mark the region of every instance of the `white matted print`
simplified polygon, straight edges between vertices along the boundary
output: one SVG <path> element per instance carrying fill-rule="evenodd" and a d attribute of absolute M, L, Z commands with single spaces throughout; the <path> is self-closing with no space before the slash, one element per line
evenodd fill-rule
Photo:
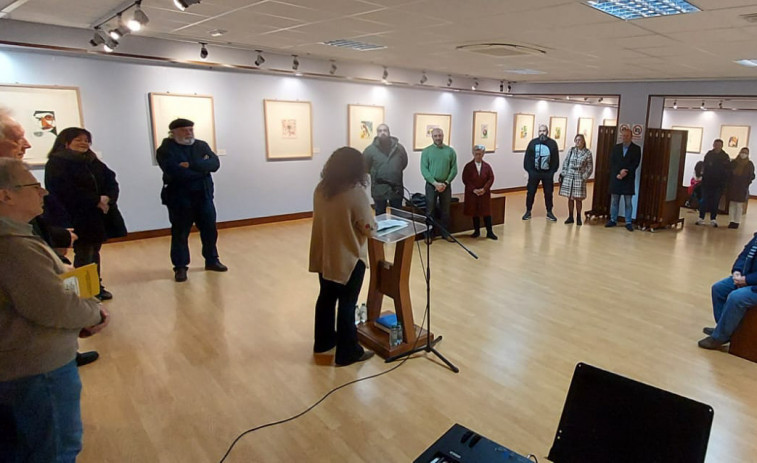
<path fill-rule="evenodd" d="M 268 160 L 306 159 L 313 157 L 312 140 L 312 130 L 311 103 L 307 101 L 292 101 L 264 100 L 264 109 L 266 148 L 266 156 Z"/>
<path fill-rule="evenodd" d="M 586 148 L 591 150 L 591 145 L 593 129 L 593 118 L 579 118 L 578 125 L 577 134 L 583 134 L 586 142 Z"/>
<path fill-rule="evenodd" d="M 559 150 L 564 150 L 566 146 L 567 128 L 567 117 L 550 117 L 549 133 L 549 137 L 556 141 Z"/>
<path fill-rule="evenodd" d="M 451 136 L 450 132 L 451 128 L 451 114 L 436 114 L 414 113 L 414 130 L 413 151 L 420 151 L 433 144 L 432 135 L 433 129 L 440 128 L 444 134 L 444 144 L 450 145 Z"/>
<path fill-rule="evenodd" d="M 701 127 L 672 126 L 671 130 L 680 130 L 688 132 L 686 152 L 689 153 L 701 153 L 701 149 L 703 136 L 703 128 Z"/>
<path fill-rule="evenodd" d="M 195 138 L 206 142 L 215 153 L 216 151 L 215 129 L 214 118 L 214 105 L 212 96 L 196 95 L 190 95 L 150 92 L 149 96 L 153 138 L 155 150 L 160 146 L 164 138 L 168 137 L 169 131 L 169 124 L 174 120 L 180 118 L 191 120 L 194 124 L 194 132 Z"/>
<path fill-rule="evenodd" d="M 535 114 L 523 114 L 519 113 L 514 115 L 513 140 L 513 145 L 512 152 L 525 151 L 529 143 L 534 137 L 534 130 Z"/>
<path fill-rule="evenodd" d="M 617 119 L 604 119 L 603 121 L 603 125 L 606 126 L 617 126 Z"/>
<path fill-rule="evenodd" d="M 348 146 L 352 147 L 362 152 L 372 143 L 376 135 L 377 126 L 384 123 L 385 114 L 385 110 L 383 106 L 371 106 L 348 104 Z"/>
<path fill-rule="evenodd" d="M 32 147 L 25 152 L 24 161 L 33 165 L 41 165 L 45 163 L 49 152 L 59 132 L 67 127 L 84 127 L 81 109 L 79 90 L 77 87 L 61 87 L 6 85 L 0 85 L 0 102 L 12 111 L 12 116 L 21 124 Z"/>
<path fill-rule="evenodd" d="M 485 148 L 485 152 L 489 153 L 494 152 L 496 148 L 497 128 L 497 113 L 488 111 L 474 111 L 473 120 L 473 145 L 483 145 Z"/>
<path fill-rule="evenodd" d="M 750 126 L 743 126 L 721 125 L 720 139 L 723 140 L 723 149 L 733 158 L 735 158 L 743 147 L 748 147 L 750 131 Z"/>

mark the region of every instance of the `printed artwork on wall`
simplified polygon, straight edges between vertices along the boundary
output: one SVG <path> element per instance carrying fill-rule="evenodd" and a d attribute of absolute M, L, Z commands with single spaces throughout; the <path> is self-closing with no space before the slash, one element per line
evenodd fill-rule
<path fill-rule="evenodd" d="M 451 137 L 450 128 L 451 130 L 451 115 L 447 114 L 436 114 L 414 113 L 414 130 L 413 151 L 420 151 L 433 143 L 432 136 L 432 131 L 437 128 L 443 129 L 444 137 L 444 144 L 449 145 Z"/>
<path fill-rule="evenodd" d="M 385 111 L 383 106 L 369 106 L 348 104 L 348 145 L 362 152 L 368 146 L 372 143 L 376 135 L 376 130 L 379 124 L 384 123 Z"/>
<path fill-rule="evenodd" d="M 266 156 L 268 160 L 283 160 L 312 158 L 313 154 L 312 143 L 312 132 L 311 103 L 307 101 L 292 101 L 264 100 L 264 109 Z"/>
<path fill-rule="evenodd" d="M 522 152 L 526 150 L 528 144 L 534 137 L 534 128 L 535 114 L 525 114 L 519 113 L 514 115 L 513 146 L 512 148 L 513 152 Z"/>
<path fill-rule="evenodd" d="M 749 142 L 750 126 L 721 125 L 720 139 L 723 140 L 724 148 L 732 158 L 735 158 L 743 147 L 748 147 Z"/>
<path fill-rule="evenodd" d="M 154 146 L 155 151 L 160 146 L 164 138 L 168 137 L 169 133 L 168 127 L 171 121 L 180 118 L 191 120 L 194 124 L 194 134 L 195 138 L 206 142 L 215 153 L 216 149 L 213 96 L 150 92 L 149 97 L 151 122 Z"/>
<path fill-rule="evenodd" d="M 701 127 L 672 126 L 671 130 L 680 130 L 688 132 L 686 152 L 689 153 L 701 153 L 702 140 L 703 136 L 703 128 Z"/>
<path fill-rule="evenodd" d="M 11 110 L 14 117 L 25 130 L 26 136 L 32 147 L 25 152 L 24 161 L 32 165 L 42 165 L 46 163 L 48 154 L 60 130 L 70 127 L 84 127 L 81 107 L 79 89 L 75 87 L 32 86 L 12 85 L 0 85 L 0 102 Z"/>
<path fill-rule="evenodd" d="M 484 145 L 486 153 L 494 152 L 496 148 L 497 128 L 497 113 L 488 111 L 474 111 L 473 116 L 473 145 Z"/>
<path fill-rule="evenodd" d="M 559 150 L 564 150 L 566 146 L 567 128 L 567 117 L 550 117 L 549 133 L 549 137 L 555 140 L 558 146 Z"/>
<path fill-rule="evenodd" d="M 591 145 L 593 129 L 593 118 L 579 118 L 578 125 L 577 134 L 583 134 L 586 142 L 586 147 L 591 150 Z"/>

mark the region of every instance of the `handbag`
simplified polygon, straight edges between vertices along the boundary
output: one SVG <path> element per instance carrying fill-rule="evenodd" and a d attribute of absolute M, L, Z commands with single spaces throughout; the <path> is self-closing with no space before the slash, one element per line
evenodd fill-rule
<path fill-rule="evenodd" d="M 104 221 L 106 237 L 109 238 L 119 238 L 127 236 L 128 232 L 125 223 L 124 219 L 118 208 L 116 203 L 112 203 L 109 207 L 108 211 L 105 215 Z"/>

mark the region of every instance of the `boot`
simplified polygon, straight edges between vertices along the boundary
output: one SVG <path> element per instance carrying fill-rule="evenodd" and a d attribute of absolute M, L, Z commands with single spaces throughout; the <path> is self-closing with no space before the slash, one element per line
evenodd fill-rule
<path fill-rule="evenodd" d="M 730 222 L 728 226 L 729 229 L 737 229 L 739 227 L 739 223 L 734 222 Z"/>
<path fill-rule="evenodd" d="M 496 240 L 499 238 L 493 233 L 492 228 L 492 217 L 490 216 L 485 216 L 484 219 L 485 224 L 487 231 L 487 235 L 485 236 L 489 239 Z"/>
<path fill-rule="evenodd" d="M 478 216 L 474 216 L 473 219 L 473 224 L 474 232 L 470 235 L 472 238 L 476 238 L 480 236 L 480 219 Z"/>

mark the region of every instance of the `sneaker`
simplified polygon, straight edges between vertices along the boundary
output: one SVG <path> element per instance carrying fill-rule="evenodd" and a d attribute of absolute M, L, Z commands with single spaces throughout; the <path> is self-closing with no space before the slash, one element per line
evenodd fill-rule
<path fill-rule="evenodd" d="M 700 218 L 701 219 L 698 219 L 695 223 L 695 225 L 704 225 L 706 223 L 705 220 Z"/>
<path fill-rule="evenodd" d="M 187 268 L 185 267 L 180 267 L 175 269 L 174 270 L 175 274 L 174 278 L 176 282 L 183 282 L 187 280 Z"/>
<path fill-rule="evenodd" d="M 729 229 L 738 229 L 739 227 L 739 223 L 731 222 L 730 222 L 728 226 Z"/>
<path fill-rule="evenodd" d="M 725 343 L 717 340 L 708 335 L 707 337 L 699 341 L 698 345 L 700 348 L 712 350 L 719 350 Z"/>
<path fill-rule="evenodd" d="M 632 224 L 628 223 L 625 226 L 625 227 L 628 231 L 632 232 L 634 231 L 633 226 Z"/>
<path fill-rule="evenodd" d="M 530 220 L 532 216 L 531 215 L 531 211 L 526 211 L 526 213 L 522 216 L 522 220 Z"/>
<path fill-rule="evenodd" d="M 77 367 L 85 366 L 96 361 L 99 357 L 98 351 L 88 351 L 90 352 L 78 353 L 77 351 L 76 357 L 76 361 Z"/>
<path fill-rule="evenodd" d="M 498 237 L 492 232 L 487 232 L 486 237 L 488 239 L 494 240 L 498 240 Z"/>
<path fill-rule="evenodd" d="M 617 223 L 614 221 L 610 220 L 605 224 L 605 228 L 609 228 L 617 226 Z"/>
<path fill-rule="evenodd" d="M 209 262 L 211 263 L 206 262 L 205 266 L 205 270 L 209 271 L 224 272 L 228 271 L 228 267 L 223 264 L 219 261 L 214 261 L 216 262 Z"/>
<path fill-rule="evenodd" d="M 554 222 L 558 221 L 557 220 L 557 219 L 551 211 L 547 211 L 546 216 L 547 220 Z"/>
<path fill-rule="evenodd" d="M 582 226 L 582 220 L 580 216 L 579 215 L 576 219 L 576 225 L 578 226 Z"/>
<path fill-rule="evenodd" d="M 718 226 L 718 224 L 716 220 L 711 220 L 710 223 L 714 228 L 717 228 Z"/>
<path fill-rule="evenodd" d="M 113 294 L 101 286 L 100 291 L 100 293 L 95 296 L 95 297 L 101 301 L 109 300 L 113 299 Z"/>
<path fill-rule="evenodd" d="M 574 222 L 574 218 L 572 216 L 567 219 L 566 219 L 564 223 L 567 224 L 573 224 Z"/>
<path fill-rule="evenodd" d="M 703 333 L 709 336 L 711 336 L 715 329 L 714 327 L 706 327 L 702 329 Z"/>

